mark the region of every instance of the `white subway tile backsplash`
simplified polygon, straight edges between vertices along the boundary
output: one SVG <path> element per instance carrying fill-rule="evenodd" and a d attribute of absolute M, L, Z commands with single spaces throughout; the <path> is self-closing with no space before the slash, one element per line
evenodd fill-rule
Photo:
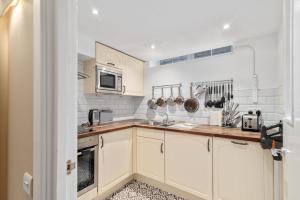
<path fill-rule="evenodd" d="M 239 103 L 239 111 L 243 114 L 247 113 L 250 110 L 258 110 L 258 109 L 262 111 L 264 120 L 267 125 L 278 122 L 282 117 L 283 113 L 282 98 L 281 93 L 281 88 L 272 88 L 268 89 L 260 89 L 258 92 L 258 105 L 252 103 L 252 89 L 238 90 L 234 90 L 234 102 Z M 195 113 L 188 113 L 184 110 L 183 106 L 170 109 L 166 108 L 160 108 L 156 111 L 152 111 L 151 115 L 149 114 L 149 110 L 147 106 L 147 100 L 152 96 L 149 93 L 144 99 L 137 104 L 137 108 L 135 114 L 135 118 L 149 118 L 153 119 L 165 112 L 169 114 L 170 119 L 172 119 L 191 122 L 195 122 L 205 124 L 209 124 L 210 110 L 213 109 L 208 109 L 201 105 L 199 110 Z M 200 99 L 200 103 L 204 101 L 204 99 Z M 157 96 L 160 96 L 159 92 Z"/>

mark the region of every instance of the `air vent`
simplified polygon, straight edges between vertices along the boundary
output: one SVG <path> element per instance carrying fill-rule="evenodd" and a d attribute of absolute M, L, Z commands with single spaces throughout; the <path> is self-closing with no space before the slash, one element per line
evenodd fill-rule
<path fill-rule="evenodd" d="M 211 56 L 211 50 L 209 50 L 200 52 L 194 54 L 194 58 L 197 59 L 198 58 L 202 58 Z"/>
<path fill-rule="evenodd" d="M 223 47 L 207 50 L 199 52 L 192 54 L 175 57 L 161 60 L 159 61 L 159 65 L 163 65 L 172 64 L 179 62 L 187 61 L 188 60 L 199 59 L 213 56 L 230 53 L 232 52 L 232 46 L 226 46 L 224 47 Z"/>
<path fill-rule="evenodd" d="M 160 60 L 160 65 L 162 65 L 171 64 L 172 62 L 172 58 L 168 59 Z"/>
<path fill-rule="evenodd" d="M 227 47 L 215 48 L 217 49 L 212 49 L 212 55 L 218 55 L 232 52 L 232 46 L 225 46 Z"/>

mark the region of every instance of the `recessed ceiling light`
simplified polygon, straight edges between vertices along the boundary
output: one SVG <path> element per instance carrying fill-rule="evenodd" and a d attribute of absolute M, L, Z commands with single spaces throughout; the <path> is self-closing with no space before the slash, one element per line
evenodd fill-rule
<path fill-rule="evenodd" d="M 151 49 L 155 49 L 156 47 L 153 43 L 151 46 Z"/>
<path fill-rule="evenodd" d="M 228 23 L 226 23 L 225 25 L 224 23 L 223 29 L 226 30 L 230 29 L 231 27 L 232 26 Z"/>
<path fill-rule="evenodd" d="M 99 13 L 100 12 L 96 9 L 92 9 L 92 14 L 94 15 L 98 15 Z"/>

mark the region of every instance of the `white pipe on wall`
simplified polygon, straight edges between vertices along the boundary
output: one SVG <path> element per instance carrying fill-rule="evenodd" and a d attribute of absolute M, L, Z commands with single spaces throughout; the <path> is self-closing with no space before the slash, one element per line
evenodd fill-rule
<path fill-rule="evenodd" d="M 249 45 L 234 45 L 233 48 L 234 50 L 241 49 L 248 49 L 252 52 L 252 56 L 253 62 L 252 60 L 253 65 L 252 69 L 253 77 L 253 88 L 252 95 L 253 103 L 256 104 L 258 103 L 258 77 L 256 71 L 256 55 L 255 48 L 253 46 Z"/>

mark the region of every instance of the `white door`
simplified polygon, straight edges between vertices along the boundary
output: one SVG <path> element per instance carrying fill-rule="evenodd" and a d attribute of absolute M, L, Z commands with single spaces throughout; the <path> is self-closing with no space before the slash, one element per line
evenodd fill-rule
<path fill-rule="evenodd" d="M 300 184 L 300 175 L 299 171 L 300 167 L 300 75 L 299 77 L 300 71 L 300 0 L 289 0 L 285 2 L 285 14 L 286 30 L 285 41 L 289 41 L 285 47 L 285 51 L 288 55 L 285 55 L 286 61 L 284 66 L 286 73 L 284 84 L 286 100 L 285 101 L 285 107 L 284 132 L 284 147 L 286 150 L 283 157 L 283 162 L 284 168 L 283 173 L 283 178 L 284 200 L 299 200 L 300 198 L 299 188 Z"/>
<path fill-rule="evenodd" d="M 212 198 L 212 138 L 210 137 L 171 132 L 165 132 L 165 183 L 171 185 L 180 189 L 191 193 L 205 200 L 211 200 Z"/>
<path fill-rule="evenodd" d="M 33 200 L 75 200 L 77 197 L 77 171 L 76 167 L 77 157 L 77 52 L 77 0 L 67 0 L 63 1 L 57 0 L 50 1 L 44 0 L 33 0 L 34 54 L 34 154 L 33 173 L 34 177 L 33 196 Z M 72 165 L 70 167 L 71 171 L 67 174 L 67 161 L 71 161 Z"/>
<path fill-rule="evenodd" d="M 99 181 L 98 190 L 100 194 L 104 193 L 113 187 L 127 178 L 132 174 L 132 128 L 128 129 L 122 130 L 104 134 L 99 136 L 99 177 Z"/>

